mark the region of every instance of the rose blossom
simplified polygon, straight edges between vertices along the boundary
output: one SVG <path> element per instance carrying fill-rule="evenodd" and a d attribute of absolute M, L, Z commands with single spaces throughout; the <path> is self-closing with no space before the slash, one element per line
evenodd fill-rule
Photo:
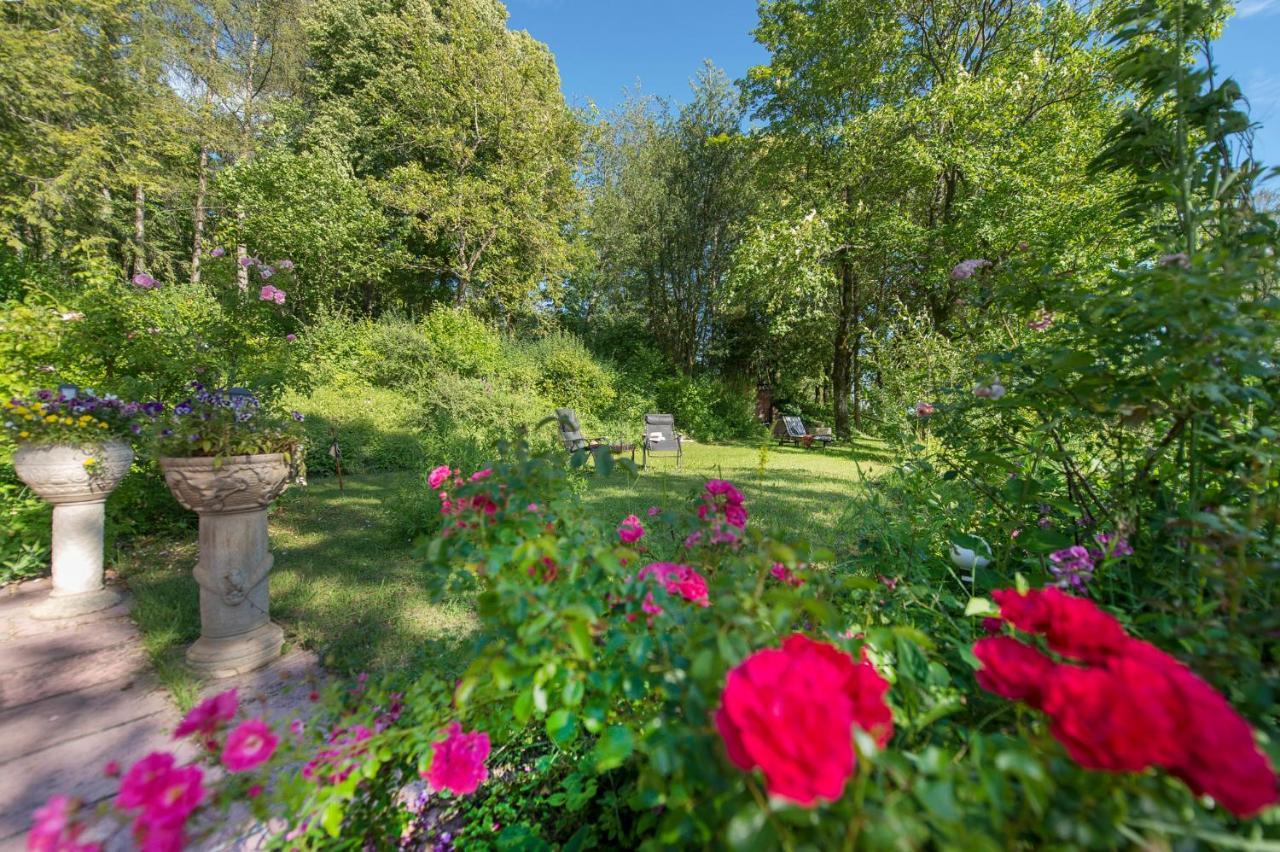
<path fill-rule="evenodd" d="M 769 793 L 810 808 L 818 799 L 837 800 L 855 768 L 852 727 L 862 728 L 883 748 L 892 735 L 892 717 L 884 698 L 889 685 L 868 662 L 856 663 L 850 655 L 834 647 L 794 633 L 780 647 L 757 651 L 729 672 L 714 719 L 732 763 L 745 771 L 760 767 Z"/>
<path fill-rule="evenodd" d="M 77 803 L 68 796 L 59 794 L 53 796 L 32 815 L 33 823 L 26 839 L 26 849 L 30 852 L 97 852 L 102 849 L 99 843 L 79 843 L 77 839 L 84 828 L 72 820 Z"/>
<path fill-rule="evenodd" d="M 640 520 L 636 515 L 632 514 L 625 517 L 617 529 L 619 538 L 622 542 L 630 544 L 634 543 L 639 540 L 644 536 L 645 532 Z"/>
<path fill-rule="evenodd" d="M 485 764 L 490 752 L 490 742 L 487 733 L 481 732 L 464 733 L 459 722 L 453 720 L 445 730 L 445 739 L 434 744 L 431 764 L 428 770 L 420 774 L 435 790 L 448 790 L 458 796 L 471 794 L 487 778 L 488 772 Z"/>
<path fill-rule="evenodd" d="M 439 488 L 449 477 L 452 473 L 451 469 L 446 465 L 442 465 L 433 469 L 428 476 L 428 486 L 433 490 Z"/>
<path fill-rule="evenodd" d="M 983 665 L 977 676 L 983 688 L 1042 709 L 1050 717 L 1050 731 L 1078 764 L 1091 769 L 1136 772 L 1157 765 L 1184 781 L 1197 795 L 1209 795 L 1237 816 L 1248 816 L 1280 800 L 1275 773 L 1256 744 L 1249 725 L 1222 696 L 1175 658 L 1149 643 L 1129 636 L 1117 621 L 1090 601 L 1069 596 L 1052 587 L 1020 594 L 1010 589 L 993 592 L 1004 619 L 1022 631 L 1043 634 L 1051 650 L 1086 665 L 1060 664 L 1011 637 L 983 638 L 972 649 Z"/>
<path fill-rule="evenodd" d="M 644 566 L 636 576 L 639 581 L 651 576 L 659 580 L 669 595 L 677 595 L 704 608 L 710 606 L 708 588 L 704 578 L 695 570 L 689 566 L 674 563 L 656 562 Z"/>
<path fill-rule="evenodd" d="M 245 771 L 266 762 L 274 752 L 279 740 L 264 721 L 260 719 L 250 719 L 243 722 L 230 732 L 222 753 L 222 762 L 232 773 Z"/>
<path fill-rule="evenodd" d="M 207 735 L 214 733 L 222 724 L 234 718 L 238 708 L 237 690 L 233 688 L 209 698 L 192 708 L 176 728 L 173 737 L 177 739 L 196 733 Z"/>

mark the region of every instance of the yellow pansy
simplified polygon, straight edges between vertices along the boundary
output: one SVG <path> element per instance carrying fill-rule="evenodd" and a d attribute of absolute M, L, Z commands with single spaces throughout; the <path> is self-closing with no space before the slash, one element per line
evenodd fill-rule
<path fill-rule="evenodd" d="M 20 431 L 18 434 L 19 438 L 21 438 L 25 439 L 25 438 L 29 437 L 30 433 L 26 431 Z"/>
<path fill-rule="evenodd" d="M 98 424 L 98 428 L 100 429 L 104 429 L 108 428 L 108 424 L 105 422 L 99 422 Z"/>
<path fill-rule="evenodd" d="M 55 415 L 48 415 L 43 418 L 46 423 L 57 423 L 59 418 Z"/>

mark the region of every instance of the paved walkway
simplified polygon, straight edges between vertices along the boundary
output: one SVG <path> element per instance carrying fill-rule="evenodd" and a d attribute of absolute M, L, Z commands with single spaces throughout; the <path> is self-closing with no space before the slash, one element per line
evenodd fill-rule
<path fill-rule="evenodd" d="M 111 759 L 125 766 L 153 749 L 174 749 L 171 733 L 181 714 L 152 674 L 136 628 L 128 616 L 128 602 L 109 610 L 55 622 L 41 622 L 30 618 L 29 609 L 49 592 L 48 579 L 0 588 L 0 852 L 22 849 L 32 812 L 56 792 L 76 796 L 90 808 L 114 794 L 119 781 L 103 776 L 102 767 Z M 249 712 L 278 720 L 305 712 L 306 690 L 290 687 L 318 674 L 316 659 L 308 652 L 294 651 L 266 668 L 242 677 L 208 683 L 207 694 L 238 686 L 242 703 L 261 702 Z M 211 845 L 225 849 L 249 845 L 223 839 Z M 180 750 L 179 757 L 190 758 L 194 752 Z M 118 846 L 124 839 L 117 837 L 108 846 Z"/>

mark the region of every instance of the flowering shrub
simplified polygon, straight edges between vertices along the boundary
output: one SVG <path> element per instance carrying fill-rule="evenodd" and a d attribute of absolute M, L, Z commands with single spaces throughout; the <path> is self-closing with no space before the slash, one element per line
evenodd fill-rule
<path fill-rule="evenodd" d="M 223 457 L 248 454 L 281 453 L 293 456 L 298 448 L 298 433 L 286 418 L 263 411 L 261 402 L 255 395 L 244 389 L 207 388 L 199 382 L 192 382 L 189 387 L 191 395 L 177 403 L 166 417 L 158 418 L 152 426 L 157 455 L 170 457 L 201 456 Z M 301 422 L 301 416 L 294 414 L 293 421 Z"/>
<path fill-rule="evenodd" d="M 105 439 L 126 437 L 141 434 L 145 422 L 161 413 L 164 405 L 157 402 L 139 403 L 123 401 L 112 395 L 99 397 L 91 390 L 69 386 L 57 390 L 43 389 L 35 391 L 30 398 L 12 398 L 4 402 L 0 414 L 6 434 L 16 442 L 39 444 L 95 444 Z"/>
<path fill-rule="evenodd" d="M 1078 763 L 1087 768 L 1117 772 L 1137 772 L 1156 764 L 1180 778 L 1199 795 L 1210 795 L 1233 813 L 1247 817 L 1280 800 L 1276 775 L 1255 743 L 1250 727 L 1217 692 L 1168 654 L 1143 641 L 1130 637 L 1118 622 L 1087 600 L 1069 597 L 1052 588 L 1021 594 L 1012 589 L 995 592 L 1002 618 L 1019 630 L 1044 635 L 1050 648 L 1069 662 L 1058 662 L 1012 637 L 999 636 L 978 640 L 973 651 L 982 664 L 977 681 L 988 690 L 1044 711 L 1052 720 L 1051 731 Z"/>
<path fill-rule="evenodd" d="M 767 538 L 750 523 L 746 496 L 725 480 L 709 481 L 681 507 L 647 513 L 644 537 L 623 542 L 617 530 L 628 519 L 592 518 L 577 500 L 563 454 L 533 456 L 519 443 L 474 474 L 444 464 L 428 476 L 448 524 L 424 549 L 424 578 L 442 598 L 473 594 L 483 626 L 473 661 L 456 681 L 431 673 L 408 673 L 311 692 L 318 713 L 273 730 L 261 719 L 242 719 L 234 695 L 215 696 L 191 711 L 179 729 L 200 746 L 201 759 L 189 767 L 151 755 L 128 770 L 111 813 L 132 820 L 138 837 L 157 844 L 200 835 L 214 806 L 247 799 L 258 818 L 280 818 L 285 847 L 424 845 L 463 835 L 505 845 L 592 843 L 613 848 L 660 847 L 813 848 L 1117 846 L 1138 835 L 1158 844 L 1183 835 L 1211 839 L 1232 828 L 1220 811 L 1200 807 L 1194 794 L 1208 794 L 1229 811 L 1249 816 L 1275 799 L 1275 779 L 1248 726 L 1221 697 L 1172 657 L 1131 636 L 1099 606 L 1056 589 L 997 593 L 1000 621 L 939 620 L 934 638 L 888 618 L 888 599 L 911 592 L 910 582 L 834 571 L 830 556 L 803 541 Z M 76 812 L 55 800 L 37 827 L 46 836 L 83 837 Z M 516 789 L 528 774 L 539 793 L 520 810 L 490 808 L 490 791 Z M 976 688 L 980 686 L 1043 711 L 1051 725 L 1026 724 Z M 1007 627 L 1041 636 L 1054 657 L 1010 635 L 981 635 Z M 1160 783 L 1148 766 L 1162 766 L 1188 786 Z"/>

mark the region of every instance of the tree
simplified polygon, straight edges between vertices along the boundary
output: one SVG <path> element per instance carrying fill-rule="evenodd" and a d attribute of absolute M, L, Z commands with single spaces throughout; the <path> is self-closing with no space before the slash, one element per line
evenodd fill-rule
<path fill-rule="evenodd" d="M 668 104 L 651 98 L 634 97 L 597 127 L 586 174 L 589 208 L 586 238 L 594 250 L 596 265 L 579 284 L 618 313 L 636 313 L 671 362 L 687 374 L 710 365 L 722 343 L 725 280 L 744 220 L 753 202 L 749 191 L 750 150 L 740 130 L 743 116 L 739 95 L 722 72 L 707 63 L 692 84 L 693 99 L 674 113 Z"/>
<path fill-rule="evenodd" d="M 307 95 L 316 112 L 304 139 L 307 146 L 334 148 L 350 161 L 373 195 L 402 222 L 413 271 L 407 294 L 411 301 L 429 300 L 445 289 L 454 302 L 509 321 L 555 291 L 569 260 L 567 234 L 577 197 L 571 174 L 579 151 L 580 125 L 564 103 L 555 62 L 547 48 L 524 33 L 507 30 L 505 9 L 495 0 L 450 0 L 445 3 L 321 0 L 306 21 L 312 59 Z"/>
<path fill-rule="evenodd" d="M 1026 242 L 1045 257 L 1060 257 L 1081 245 L 1066 237 L 1083 234 L 1082 219 L 1101 219 L 1107 193 L 1085 179 L 1087 140 L 1098 138 L 1109 108 L 1102 70 L 1105 50 L 1097 41 L 1102 12 L 1057 3 L 1046 6 L 1014 0 L 970 0 L 892 4 L 871 0 L 766 0 L 756 36 L 771 52 L 771 64 L 751 69 L 745 86 L 757 117 L 766 121 L 764 150 L 773 162 L 762 172 L 777 208 L 768 216 L 784 228 L 812 215 L 824 220 L 833 235 L 824 260 L 832 266 L 829 329 L 835 422 L 843 433 L 861 410 L 858 397 L 866 383 L 865 357 L 876 352 L 875 335 L 889 332 L 895 302 L 924 307 L 942 334 L 956 334 L 958 323 L 983 320 L 961 310 L 974 295 L 976 279 L 948 275 L 960 259 L 997 257 Z M 1045 205 L 1046 198 L 1071 199 L 1061 208 Z"/>

